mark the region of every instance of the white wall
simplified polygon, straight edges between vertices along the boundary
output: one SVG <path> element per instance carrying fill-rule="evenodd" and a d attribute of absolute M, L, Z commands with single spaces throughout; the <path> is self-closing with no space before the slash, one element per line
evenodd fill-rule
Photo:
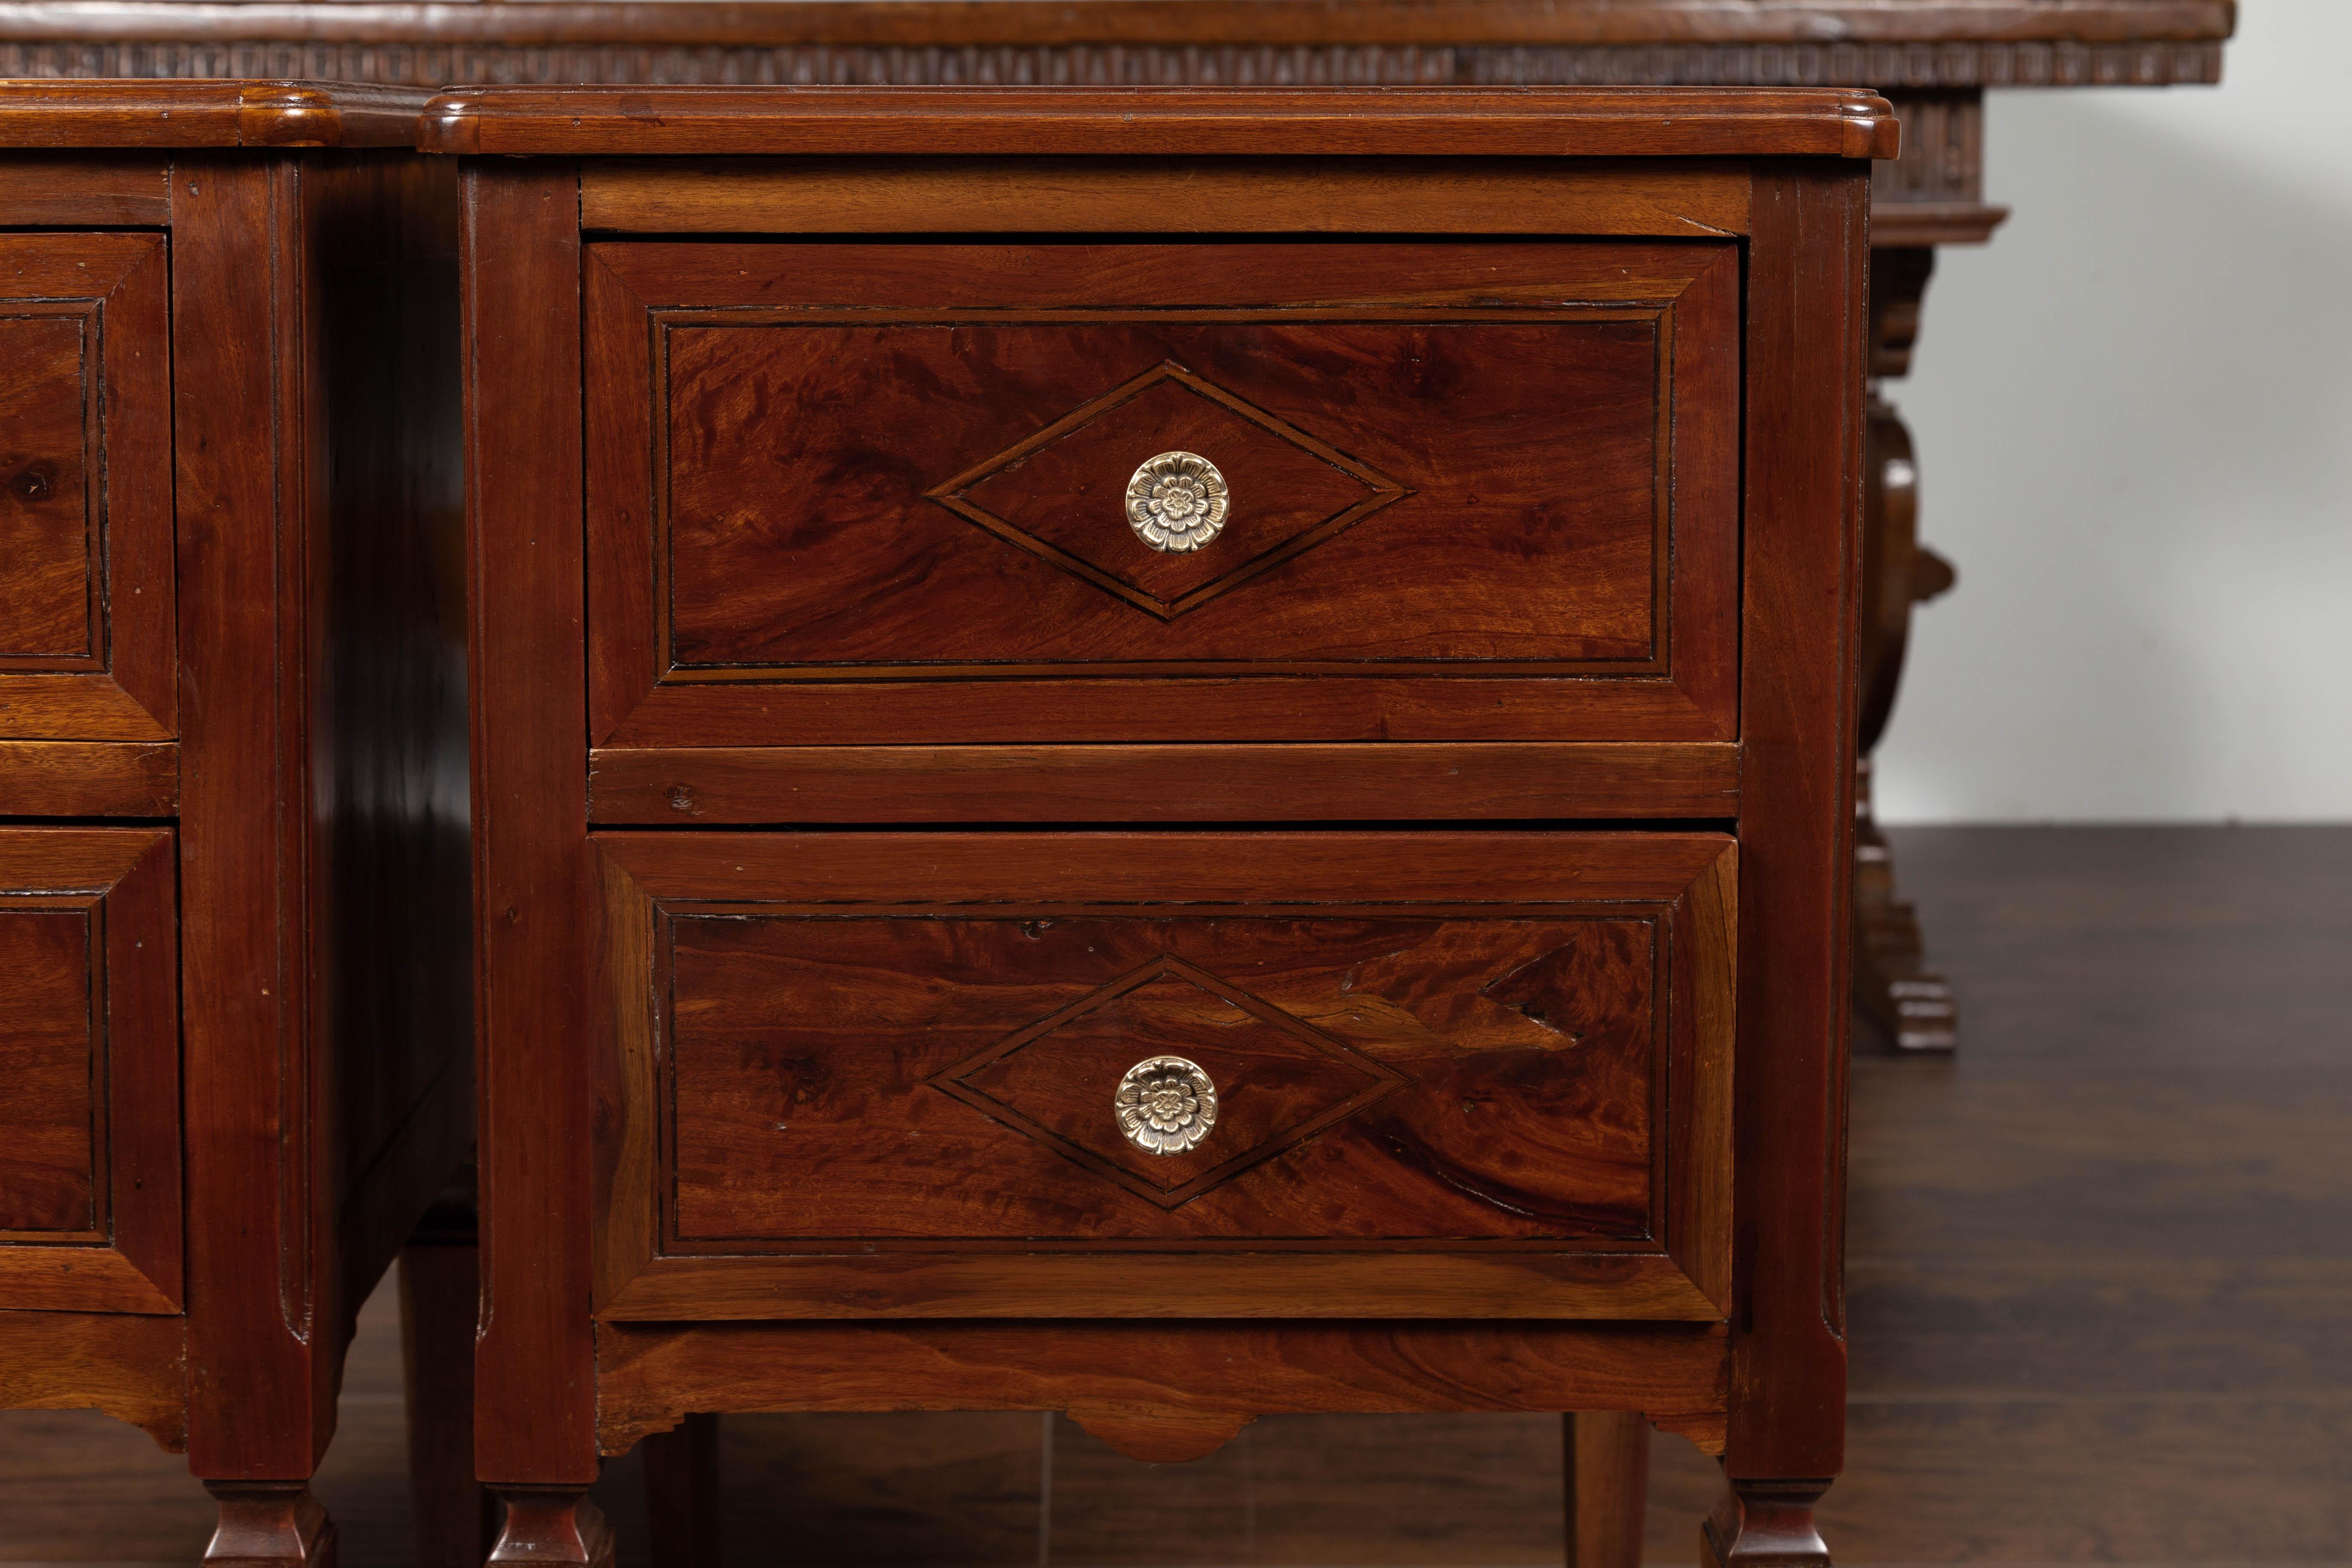
<path fill-rule="evenodd" d="M 2015 209 L 1990 246 L 1942 250 L 1910 379 L 1890 387 L 1920 447 L 1923 537 L 1959 566 L 1960 587 L 1917 615 L 1906 681 L 1880 759 L 1880 816 L 1888 821 L 2352 820 L 2352 5 L 2343 0 L 2246 0 L 2221 88 L 1999 92 L 1989 100 L 1987 198 Z"/>

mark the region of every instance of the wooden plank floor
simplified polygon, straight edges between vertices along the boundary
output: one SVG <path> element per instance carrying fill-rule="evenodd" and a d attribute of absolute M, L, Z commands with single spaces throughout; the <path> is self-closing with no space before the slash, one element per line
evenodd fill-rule
<path fill-rule="evenodd" d="M 1849 1472 L 1826 1501 L 1824 1529 L 1841 1563 L 2352 1563 L 2352 829 L 1917 829 L 1895 835 L 1900 875 L 1965 1005 L 1965 1052 L 1954 1062 L 1863 1056 L 1855 1079 L 1850 1274 L 1854 1371 Z M 725 1434 L 730 1557 L 743 1564 L 1535 1564 L 1559 1557 L 1557 1424 L 1517 1417 L 1266 1419 L 1199 1465 L 1142 1468 L 1045 1416 L 733 1418 Z M 97 1415 L 0 1413 L 0 1562 L 192 1563 L 206 1537 L 209 1510 L 176 1459 Z M 341 1431 L 318 1488 L 341 1521 L 346 1568 L 405 1564 L 400 1415 L 388 1291 L 371 1305 L 344 1398 Z M 1715 1495 L 1710 1466 L 1683 1443 L 1659 1436 L 1648 1555 L 1660 1564 L 1694 1562 L 1696 1521 Z M 617 1461 L 602 1487 L 631 1560 L 646 1554 L 635 1464 Z"/>

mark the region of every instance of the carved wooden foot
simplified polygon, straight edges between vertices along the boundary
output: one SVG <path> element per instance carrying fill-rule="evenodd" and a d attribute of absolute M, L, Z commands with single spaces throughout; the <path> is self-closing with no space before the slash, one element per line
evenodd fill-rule
<path fill-rule="evenodd" d="M 325 1510 L 310 1492 L 308 1481 L 206 1481 L 204 1485 L 218 1505 L 218 1522 L 203 1561 L 211 1568 L 331 1568 L 337 1558 L 336 1529 Z"/>
<path fill-rule="evenodd" d="M 1637 1412 L 1584 1412 L 1564 1416 L 1567 1568 L 1642 1568 L 1649 1457 L 1649 1422 Z"/>
<path fill-rule="evenodd" d="M 688 1415 L 677 1428 L 646 1436 L 640 1444 L 654 1568 L 722 1568 L 719 1524 L 719 1416 L 709 1414 Z"/>
<path fill-rule="evenodd" d="M 497 1502 L 475 1477 L 473 1433 L 473 1355 L 480 1289 L 474 1208 L 468 1193 L 435 1205 L 401 1254 L 400 1297 L 409 1443 L 409 1468 L 417 1568 L 475 1568 L 491 1549 L 498 1531 Z"/>
<path fill-rule="evenodd" d="M 1733 1480 L 1728 1492 L 1701 1528 L 1701 1568 L 1829 1568 L 1831 1558 L 1813 1520 L 1813 1506 L 1831 1484 L 1826 1480 Z"/>
<path fill-rule="evenodd" d="M 579 1487 L 499 1486 L 494 1491 L 506 1509 L 502 1527 L 488 1562 L 491 1564 L 566 1565 L 570 1568 L 614 1568 L 615 1554 L 614 1536 L 601 1512 Z"/>
<path fill-rule="evenodd" d="M 1958 1034 L 1957 1004 L 1948 981 L 1925 969 L 1924 940 L 1913 906 L 1897 899 L 1890 848 L 1869 811 L 1869 762 L 1864 758 L 1858 765 L 1852 921 L 1853 942 L 1853 986 L 1856 1010 L 1881 1037 L 1904 1051 L 1948 1052 L 1956 1048 Z"/>

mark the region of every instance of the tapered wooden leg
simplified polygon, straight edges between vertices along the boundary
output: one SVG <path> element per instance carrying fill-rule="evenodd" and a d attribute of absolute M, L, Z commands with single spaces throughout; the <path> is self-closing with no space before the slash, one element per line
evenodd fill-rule
<path fill-rule="evenodd" d="M 654 1568 L 721 1568 L 719 1525 L 719 1418 L 714 1414 L 688 1415 L 677 1427 L 648 1436 L 640 1443 Z"/>
<path fill-rule="evenodd" d="M 1567 1568 L 1640 1568 L 1643 1552 L 1649 1461 L 1649 1426 L 1640 1413 L 1580 1412 L 1564 1416 Z"/>
<path fill-rule="evenodd" d="M 505 1509 L 501 1529 L 488 1561 L 492 1564 L 569 1565 L 572 1568 L 613 1568 L 616 1557 L 612 1529 L 582 1487 L 499 1486 L 494 1492 Z"/>
<path fill-rule="evenodd" d="M 436 1204 L 401 1254 L 400 1288 L 412 1505 L 417 1568 L 475 1568 L 494 1545 L 498 1524 L 496 1500 L 476 1479 L 473 1436 L 474 1342 L 479 1299 L 478 1255 L 472 1204 L 469 1199 Z"/>
<path fill-rule="evenodd" d="M 1831 1483 L 1823 1479 L 1732 1481 L 1726 1496 L 1702 1527 L 1701 1568 L 1828 1568 L 1832 1559 L 1813 1521 L 1813 1507 Z"/>
<path fill-rule="evenodd" d="M 310 1493 L 308 1481 L 207 1481 L 204 1483 L 218 1506 L 218 1522 L 203 1561 L 211 1568 L 330 1568 L 337 1559 L 335 1527 L 324 1509 Z"/>

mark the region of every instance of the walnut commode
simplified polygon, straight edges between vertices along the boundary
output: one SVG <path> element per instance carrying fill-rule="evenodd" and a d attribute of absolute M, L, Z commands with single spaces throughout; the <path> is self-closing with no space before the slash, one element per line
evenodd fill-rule
<path fill-rule="evenodd" d="M 1706 1536 L 1712 1558 L 1825 1562 L 1810 1509 L 1841 1465 L 1843 1073 L 1868 160 L 1895 151 L 1885 103 L 1850 91 L 487 89 L 447 93 L 427 111 L 427 146 L 462 156 L 486 1317 L 478 1368 L 478 1465 L 509 1502 L 501 1560 L 602 1563 L 612 1540 L 583 1498 L 601 1460 L 696 1412 L 1055 1408 L 1139 1458 L 1195 1457 L 1264 1412 L 1498 1410 L 1638 1414 L 1722 1456 L 1730 1489 Z"/>

